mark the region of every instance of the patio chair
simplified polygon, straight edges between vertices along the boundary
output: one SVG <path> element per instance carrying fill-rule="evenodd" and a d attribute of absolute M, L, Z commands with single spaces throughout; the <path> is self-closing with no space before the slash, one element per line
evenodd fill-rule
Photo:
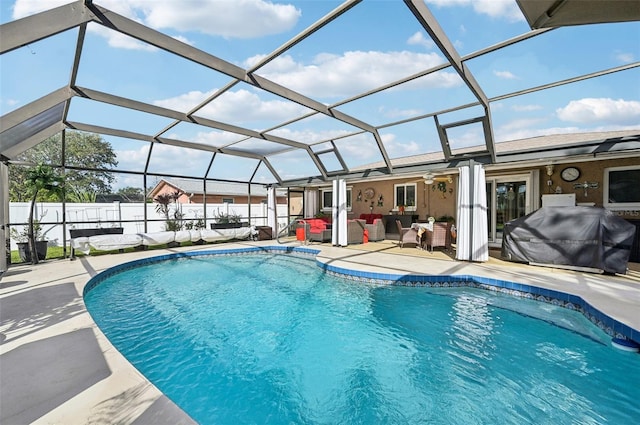
<path fill-rule="evenodd" d="M 366 221 L 358 219 L 354 219 L 352 220 L 348 220 L 347 225 L 347 244 L 363 244 L 364 232 Z"/>
<path fill-rule="evenodd" d="M 368 237 L 371 242 L 384 240 L 386 236 L 385 231 L 385 226 L 382 219 L 377 218 L 373 220 L 373 224 L 365 224 L 365 227 L 368 231 Z"/>
<path fill-rule="evenodd" d="M 399 237 L 399 245 L 402 249 L 406 243 L 413 244 L 417 246 L 419 243 L 418 234 L 416 230 L 410 227 L 404 229 L 400 220 L 396 220 L 396 224 L 398 229 Z"/>
<path fill-rule="evenodd" d="M 321 242 L 327 242 L 331 241 L 332 235 L 331 224 L 326 223 L 324 220 L 312 218 L 305 218 L 297 227 L 304 227 L 305 231 L 305 235 L 306 239 L 310 241 Z"/>
<path fill-rule="evenodd" d="M 425 247 L 429 247 L 432 253 L 434 247 L 444 247 L 447 251 L 451 250 L 451 224 L 447 222 L 434 222 L 433 225 L 433 230 L 431 231 L 427 230 L 423 236 L 425 239 Z"/>

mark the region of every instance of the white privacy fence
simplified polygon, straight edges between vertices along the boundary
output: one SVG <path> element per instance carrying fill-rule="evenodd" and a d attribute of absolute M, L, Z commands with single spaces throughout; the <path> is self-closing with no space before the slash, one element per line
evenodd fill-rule
<path fill-rule="evenodd" d="M 69 237 L 68 229 L 123 227 L 125 234 L 131 234 L 147 232 L 159 232 L 165 230 L 165 218 L 163 214 L 156 212 L 157 203 L 125 203 L 116 202 L 112 203 L 66 203 L 67 241 Z M 61 246 L 63 242 L 63 226 L 58 224 L 47 224 L 63 222 L 63 203 L 36 203 L 36 212 L 34 217 L 42 223 L 42 232 L 51 245 Z M 221 214 L 236 215 L 242 217 L 242 221 L 249 221 L 249 204 L 206 204 L 207 219 L 205 224 L 207 229 L 215 222 L 215 218 Z M 9 221 L 19 233 L 27 227 L 30 203 L 11 202 L 9 206 Z M 204 204 L 177 204 L 183 215 L 183 222 L 188 223 L 200 219 L 204 222 Z M 256 226 L 267 226 L 267 205 L 262 203 L 250 205 L 251 218 L 250 223 Z M 278 228 L 283 229 L 288 223 L 288 206 L 284 204 L 277 204 Z M 145 208 L 147 212 L 147 229 L 145 230 L 144 222 Z M 11 244 L 11 249 L 17 249 L 15 242 L 12 237 Z M 170 217 L 173 217 L 174 207 L 170 211 Z"/>

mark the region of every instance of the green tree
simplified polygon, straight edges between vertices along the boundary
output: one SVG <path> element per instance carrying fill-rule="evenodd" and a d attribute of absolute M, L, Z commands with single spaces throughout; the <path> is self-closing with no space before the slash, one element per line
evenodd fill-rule
<path fill-rule="evenodd" d="M 115 193 L 128 202 L 144 202 L 145 199 L 143 190 L 140 188 L 130 186 L 121 188 Z"/>
<path fill-rule="evenodd" d="M 100 135 L 96 134 L 72 131 L 67 131 L 65 139 L 65 165 L 69 167 L 78 167 L 89 168 L 89 170 L 81 170 L 67 169 L 64 176 L 66 187 L 75 193 L 86 193 L 107 194 L 111 192 L 111 185 L 115 178 L 109 170 L 117 165 L 116 155 L 110 143 L 102 139 Z M 15 160 L 35 164 L 46 164 L 56 167 L 62 165 L 62 143 L 61 133 L 47 139 L 18 156 Z M 25 202 L 30 200 L 27 192 L 26 181 L 29 167 L 18 165 L 12 165 L 9 169 L 10 191 L 10 200 L 16 202 Z M 54 199 L 51 194 L 45 191 L 39 195 L 39 201 L 50 201 Z"/>

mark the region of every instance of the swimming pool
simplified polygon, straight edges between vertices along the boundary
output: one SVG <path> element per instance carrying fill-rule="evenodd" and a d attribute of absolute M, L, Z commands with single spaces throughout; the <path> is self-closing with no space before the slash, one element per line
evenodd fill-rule
<path fill-rule="evenodd" d="M 168 260 L 138 267 L 125 267 L 89 284 L 85 297 L 87 308 L 107 337 L 144 375 L 199 423 L 554 423 L 632 423 L 640 414 L 636 401 L 640 397 L 638 355 L 615 350 L 608 345 L 609 337 L 578 312 L 552 305 L 471 288 L 421 288 L 358 283 L 332 277 L 307 258 L 276 254 L 254 254 L 238 256 L 195 256 Z"/>

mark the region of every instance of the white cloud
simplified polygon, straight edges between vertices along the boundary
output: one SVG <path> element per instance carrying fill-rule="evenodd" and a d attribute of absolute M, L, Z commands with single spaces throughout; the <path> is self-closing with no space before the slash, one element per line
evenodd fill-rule
<path fill-rule="evenodd" d="M 241 122 L 245 123 L 257 120 L 280 120 L 302 115 L 309 110 L 295 103 L 278 99 L 268 100 L 263 100 L 257 95 L 247 90 L 240 90 L 226 92 L 213 102 L 198 112 L 198 115 L 218 120 L 233 122 Z"/>
<path fill-rule="evenodd" d="M 73 0 L 16 0 L 13 9 L 13 18 L 17 19 L 38 13 L 71 3 Z M 145 6 L 149 6 L 150 3 L 144 0 L 100 0 L 99 4 L 104 7 L 129 18 L 136 18 L 136 10 Z M 171 1 L 172 0 L 157 0 L 156 3 Z"/>
<path fill-rule="evenodd" d="M 583 98 L 583 99 L 571 101 L 565 107 L 557 109 L 556 112 L 559 118 L 564 121 L 580 123 L 589 123 L 602 122 L 622 124 L 627 123 L 630 125 L 640 123 L 640 101 L 629 101 L 621 99 L 599 98 Z"/>
<path fill-rule="evenodd" d="M 337 146 L 348 165 L 353 166 L 360 165 L 381 159 L 381 155 L 379 150 L 372 135 L 368 133 L 362 133 L 343 139 L 336 141 Z"/>
<path fill-rule="evenodd" d="M 5 105 L 11 108 L 21 103 L 21 101 L 15 99 L 7 98 L 0 98 L 0 105 Z"/>
<path fill-rule="evenodd" d="M 516 2 L 512 0 L 426 0 L 426 3 L 440 7 L 472 7 L 476 13 L 488 15 L 493 18 L 505 19 L 511 22 L 523 21 L 524 17 Z"/>
<path fill-rule="evenodd" d="M 171 139 L 191 142 L 209 146 L 221 147 L 238 141 L 245 136 L 223 131 L 214 129 L 205 130 L 198 131 L 194 134 L 188 132 L 188 129 L 185 133 L 180 127 L 173 127 L 175 128 L 164 136 L 165 137 Z"/>
<path fill-rule="evenodd" d="M 512 73 L 508 71 L 500 71 L 494 70 L 493 73 L 496 76 L 502 79 L 517 79 L 517 77 Z"/>
<path fill-rule="evenodd" d="M 245 61 L 240 65 L 247 69 L 249 69 L 253 67 L 258 63 L 264 58 L 268 55 L 256 55 L 245 59 Z"/>
<path fill-rule="evenodd" d="M 118 161 L 118 170 L 137 171 L 143 169 L 147 159 L 149 149 L 149 145 L 146 144 L 138 149 L 114 150 Z M 140 179 L 140 176 L 135 178 Z"/>
<path fill-rule="evenodd" d="M 419 144 L 413 140 L 405 142 L 401 142 L 397 140 L 395 134 L 389 133 L 381 134 L 381 139 L 389 156 L 394 158 L 414 155 L 420 153 L 421 149 Z"/>
<path fill-rule="evenodd" d="M 494 18 L 504 18 L 512 22 L 525 20 L 522 13 L 514 0 L 469 0 L 473 5 L 475 11 L 479 13 L 488 15 Z"/>
<path fill-rule="evenodd" d="M 484 145 L 484 133 L 481 125 L 476 125 L 460 127 L 457 131 L 448 131 L 447 133 L 449 141 L 452 147 L 457 149 L 467 147 Z"/>
<path fill-rule="evenodd" d="M 153 102 L 154 105 L 172 109 L 178 111 L 187 112 L 189 111 L 212 95 L 218 89 L 215 89 L 207 92 L 191 91 L 172 98 L 158 100 Z"/>
<path fill-rule="evenodd" d="M 541 110 L 544 108 L 540 105 L 537 105 L 531 104 L 529 105 L 516 105 L 512 106 L 512 110 L 519 112 L 527 112 L 539 110 Z"/>
<path fill-rule="evenodd" d="M 285 128 L 280 128 L 267 133 L 270 134 L 275 135 L 286 139 L 303 141 L 305 143 L 310 144 L 322 141 L 341 137 L 350 133 L 345 130 L 313 130 L 309 129 L 301 130 L 293 130 Z"/>
<path fill-rule="evenodd" d="M 153 51 L 159 50 L 157 48 L 126 35 L 98 25 L 88 25 L 88 30 L 106 39 L 109 46 L 115 48 L 130 50 Z"/>
<path fill-rule="evenodd" d="M 193 46 L 195 45 L 195 42 L 194 42 L 183 36 L 177 35 L 179 36 L 174 36 L 173 38 L 183 43 Z"/>
<path fill-rule="evenodd" d="M 112 190 L 115 192 L 126 187 L 134 187 L 142 189 L 142 180 L 140 176 L 133 175 L 129 174 L 115 173 L 113 174 L 115 179 L 112 185 Z"/>
<path fill-rule="evenodd" d="M 203 175 L 211 159 L 212 153 L 202 151 L 193 149 L 188 149 L 165 144 L 156 144 L 153 149 L 148 169 L 152 172 L 173 174 L 194 176 Z M 188 163 L 188 167 L 184 166 Z"/>
<path fill-rule="evenodd" d="M 228 38 L 246 39 L 281 33 L 293 29 L 301 15 L 301 11 L 292 5 L 274 3 L 262 0 L 207 1 L 201 0 L 182 1 L 168 0 L 100 0 L 100 5 L 126 17 L 156 29 L 173 30 L 180 32 L 195 32 Z M 16 0 L 13 10 L 13 18 L 18 19 L 63 5 L 68 3 L 72 0 Z M 155 49 L 138 41 L 122 35 L 114 31 L 105 31 L 98 25 L 90 25 L 89 29 L 108 39 L 109 45 L 116 48 L 143 50 Z M 194 44 L 182 36 L 175 36 L 175 38 L 188 44 Z"/>
<path fill-rule="evenodd" d="M 232 122 L 237 124 L 253 122 L 259 120 L 283 120 L 303 115 L 308 109 L 295 103 L 279 99 L 263 100 L 256 93 L 243 89 L 233 91 L 228 91 L 198 111 L 195 115 L 220 121 Z M 186 112 L 190 110 L 213 94 L 216 90 L 207 92 L 193 91 L 171 98 L 154 101 L 155 105 Z"/>
<path fill-rule="evenodd" d="M 425 37 L 424 32 L 418 31 L 411 36 L 407 39 L 407 44 L 412 45 L 417 45 L 422 46 L 427 49 L 432 49 L 435 47 L 435 43 L 429 38 Z"/>
<path fill-rule="evenodd" d="M 252 38 L 284 32 L 294 27 L 303 12 L 291 5 L 259 0 L 208 1 L 200 0 L 181 1 L 169 0 L 100 0 L 99 5 L 157 29 L 171 29 L 179 31 L 196 31 L 206 34 L 234 38 Z M 70 0 L 16 0 L 13 10 L 13 18 L 17 19 L 70 3 Z"/>
<path fill-rule="evenodd" d="M 616 51 L 615 54 L 615 59 L 623 63 L 630 63 L 634 61 L 634 53 Z"/>
<path fill-rule="evenodd" d="M 64 5 L 70 2 L 67 0 L 16 0 L 16 1 L 13 7 L 13 13 L 12 15 L 13 19 L 19 19 L 28 16 L 50 9 Z"/>
<path fill-rule="evenodd" d="M 287 31 L 294 27 L 301 15 L 301 11 L 292 5 L 274 3 L 261 0 L 205 1 L 192 1 L 188 2 L 171 0 L 155 0 L 151 9 L 149 0 L 135 0 L 133 3 L 144 12 L 146 23 L 154 28 L 173 29 L 180 31 L 197 31 L 205 34 L 222 36 L 229 38 L 251 38 L 280 33 Z"/>
<path fill-rule="evenodd" d="M 435 53 L 417 53 L 406 51 L 391 52 L 361 51 L 349 51 L 341 55 L 325 54 L 317 55 L 311 63 L 305 64 L 297 62 L 288 55 L 276 59 L 264 67 L 260 73 L 266 78 L 304 94 L 323 98 L 332 97 L 346 97 L 363 92 L 443 63 L 442 57 Z M 419 85 L 431 87 L 453 87 L 462 84 L 457 74 L 450 72 L 438 72 L 415 82 L 410 88 L 416 89 Z"/>
<path fill-rule="evenodd" d="M 387 109 L 384 107 L 379 107 L 378 112 L 382 114 L 386 117 L 390 119 L 402 119 L 416 116 L 424 113 L 424 111 L 415 109 L 399 109 L 395 108 L 391 109 Z"/>
<path fill-rule="evenodd" d="M 193 141 L 197 143 L 218 147 L 226 145 L 235 142 L 237 142 L 240 137 L 243 137 L 236 134 L 215 130 L 210 131 L 204 131 L 198 132 L 195 136 Z"/>
<path fill-rule="evenodd" d="M 529 130 L 535 127 L 541 127 L 539 126 L 549 120 L 545 118 L 527 118 L 523 119 L 521 118 L 512 120 L 505 124 L 500 126 L 498 130 L 501 133 L 518 131 L 525 130 Z"/>

